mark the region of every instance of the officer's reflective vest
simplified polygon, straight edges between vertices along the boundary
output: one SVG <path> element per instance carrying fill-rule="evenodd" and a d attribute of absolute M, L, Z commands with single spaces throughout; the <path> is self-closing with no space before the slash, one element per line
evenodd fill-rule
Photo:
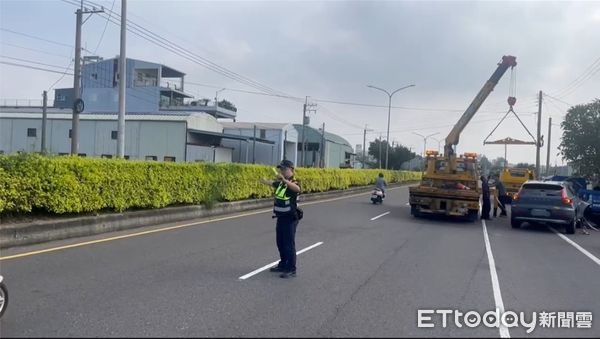
<path fill-rule="evenodd" d="M 276 215 L 280 215 L 291 214 L 292 210 L 291 197 L 287 195 L 287 186 L 285 183 L 281 182 L 277 188 L 275 192 L 274 198 L 274 206 L 273 210 Z"/>

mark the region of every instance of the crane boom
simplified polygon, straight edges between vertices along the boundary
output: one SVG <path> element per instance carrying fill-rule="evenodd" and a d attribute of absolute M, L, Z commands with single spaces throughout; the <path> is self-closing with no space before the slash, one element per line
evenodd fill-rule
<path fill-rule="evenodd" d="M 454 155 L 454 146 L 458 144 L 460 135 L 466 126 L 492 91 L 500 79 L 509 67 L 514 68 L 516 65 L 516 57 L 512 56 L 503 56 L 502 59 L 497 68 L 490 78 L 484 85 L 448 135 L 445 140 L 445 144 L 444 151 L 446 155 Z"/>

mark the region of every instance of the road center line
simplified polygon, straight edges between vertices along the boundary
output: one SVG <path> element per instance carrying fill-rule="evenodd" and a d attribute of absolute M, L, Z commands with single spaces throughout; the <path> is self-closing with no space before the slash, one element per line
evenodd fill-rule
<path fill-rule="evenodd" d="M 257 274 L 274 266 L 278 264 L 279 260 L 276 261 L 268 264 L 258 269 L 238 278 L 240 280 L 245 280 Z M 306 248 L 296 252 L 297 255 L 299 255 L 314 248 L 323 244 L 323 242 L 318 242 Z"/>
<path fill-rule="evenodd" d="M 382 214 L 372 218 L 369 220 L 373 221 L 386 215 L 392 213 L 389 211 L 387 212 L 386 212 Z"/>
<path fill-rule="evenodd" d="M 579 245 L 570 239 L 566 236 L 560 233 L 555 229 L 552 227 L 548 226 L 549 230 L 550 229 L 560 237 L 568 243 L 570 244 L 582 253 L 588 257 L 600 266 L 600 259 L 599 259 Z"/>
<path fill-rule="evenodd" d="M 496 308 L 497 308 L 501 316 L 504 312 L 504 306 L 499 285 L 499 282 L 496 270 L 495 261 L 492 253 L 486 225 L 485 220 L 482 220 L 483 231 L 487 255 L 489 264 L 492 283 Z M 501 324 L 499 329 L 501 338 L 510 338 L 510 334 L 508 328 L 503 324 Z"/>

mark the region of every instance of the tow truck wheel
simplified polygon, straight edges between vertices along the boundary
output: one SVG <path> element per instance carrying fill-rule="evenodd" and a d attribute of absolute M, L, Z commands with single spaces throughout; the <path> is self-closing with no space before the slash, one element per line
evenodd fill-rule
<path fill-rule="evenodd" d="M 467 215 L 467 220 L 471 222 L 475 222 L 478 218 L 478 211 L 476 210 L 470 210 Z"/>
<path fill-rule="evenodd" d="M 420 213 L 417 208 L 416 205 L 411 205 L 411 215 L 413 215 L 415 217 L 419 217 L 420 215 Z"/>

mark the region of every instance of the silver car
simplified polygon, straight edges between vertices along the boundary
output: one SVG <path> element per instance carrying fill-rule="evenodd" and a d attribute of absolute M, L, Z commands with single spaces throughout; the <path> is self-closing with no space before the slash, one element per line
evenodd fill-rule
<path fill-rule="evenodd" d="M 577 222 L 577 218 L 578 198 L 573 189 L 570 183 L 557 181 L 527 181 L 521 187 L 519 191 L 513 198 L 513 202 L 511 208 L 511 224 L 513 228 L 519 228 L 523 222 L 539 222 L 564 225 L 567 234 L 574 234 Z"/>

